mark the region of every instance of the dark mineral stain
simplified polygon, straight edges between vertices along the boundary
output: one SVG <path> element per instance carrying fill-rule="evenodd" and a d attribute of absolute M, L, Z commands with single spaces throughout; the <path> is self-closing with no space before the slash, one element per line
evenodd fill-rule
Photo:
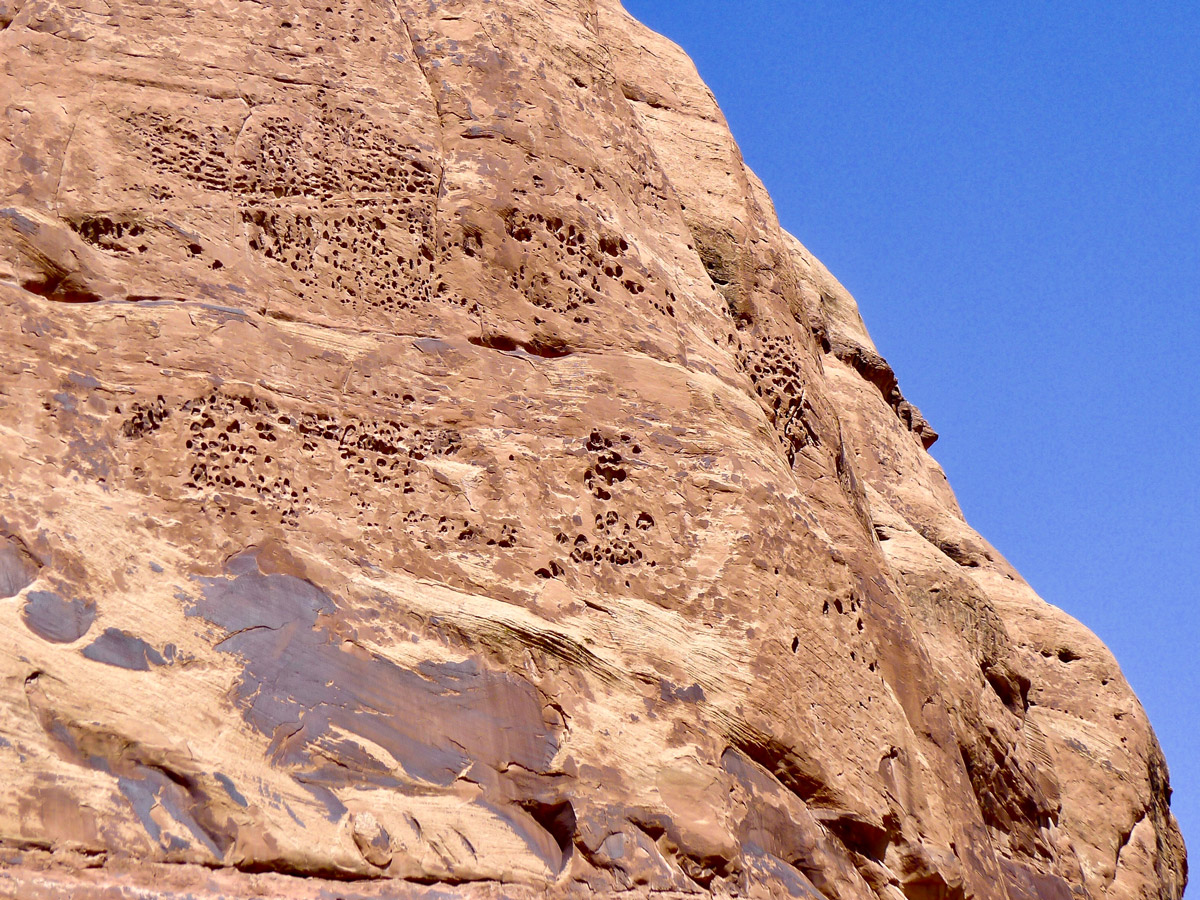
<path fill-rule="evenodd" d="M 32 712 L 56 751 L 67 761 L 115 776 L 119 789 L 153 840 L 172 850 L 188 849 L 188 845 L 176 835 L 165 834 L 158 818 L 150 813 L 159 806 L 216 858 L 221 860 L 236 836 L 236 826 L 229 821 L 218 822 L 214 817 L 206 787 L 207 776 L 193 770 L 190 759 L 150 745 L 86 720 L 73 720 L 57 709 L 41 689 L 42 673 L 33 673 L 25 682 L 26 699 Z"/>
<path fill-rule="evenodd" d="M 706 698 L 703 690 L 700 685 L 694 684 L 685 689 L 681 689 L 665 679 L 660 679 L 660 697 L 664 702 L 679 701 L 692 703 L 703 702 Z"/>
<path fill-rule="evenodd" d="M 215 826 L 210 817 L 207 798 L 195 783 L 173 772 L 167 772 L 139 765 L 132 776 L 118 776 L 118 786 L 134 810 L 146 831 L 157 842 L 162 843 L 163 832 L 150 813 L 156 805 L 161 807 L 217 859 L 222 859 L 231 841 L 231 836 Z M 165 849 L 175 851 L 188 849 L 188 845 L 172 834 Z"/>
<path fill-rule="evenodd" d="M 15 537 L 0 535 L 0 598 L 12 597 L 31 584 L 37 578 L 40 567 L 21 541 Z"/>
<path fill-rule="evenodd" d="M 152 818 L 150 814 L 156 801 L 154 788 L 138 779 L 118 777 L 118 786 L 135 812 L 148 834 L 157 842 L 161 836 L 161 829 Z"/>
<path fill-rule="evenodd" d="M 59 594 L 48 591 L 36 591 L 28 594 L 22 613 L 23 620 L 28 628 L 43 639 L 57 643 L 70 643 L 84 636 L 90 628 L 95 616 L 95 607 L 83 600 L 64 600 Z"/>
<path fill-rule="evenodd" d="M 239 792 L 231 779 L 227 776 L 221 773 L 214 773 L 215 778 L 225 789 L 231 798 L 240 806 L 244 808 L 248 807 L 248 802 L 244 796 Z"/>
<path fill-rule="evenodd" d="M 155 648 L 140 638 L 118 629 L 108 628 L 82 652 L 86 658 L 125 669 L 147 671 L 151 665 L 161 666 L 166 664 L 166 660 Z"/>
<path fill-rule="evenodd" d="M 524 679 L 487 670 L 472 661 L 458 664 L 424 663 L 415 670 L 403 668 L 335 635 L 326 623 L 336 610 L 330 597 L 306 580 L 288 574 L 263 574 L 252 554 L 243 554 L 227 564 L 228 577 L 197 578 L 202 592 L 188 612 L 229 630 L 216 649 L 239 656 L 245 663 L 234 699 L 246 721 L 270 739 L 271 761 L 294 771 L 296 779 L 328 806 L 334 818 L 344 810 L 329 790 L 352 784 L 398 785 L 396 774 L 354 739 L 372 743 L 391 753 L 409 777 L 436 785 L 448 785 L 477 762 L 503 772 L 511 766 L 544 774 L 557 750 L 557 733 L 544 721 L 540 694 Z"/>
<path fill-rule="evenodd" d="M 807 900 L 824 900 L 824 896 L 804 874 L 788 863 L 753 843 L 748 843 L 743 846 L 743 859 L 745 867 L 756 879 L 766 884 L 782 886 L 790 896 Z"/>
<path fill-rule="evenodd" d="M 1015 900 L 1068 900 L 1072 895 L 1071 887 L 1062 879 L 1051 875 L 1043 874 L 1030 867 L 1016 861 L 1000 858 L 1000 863 L 1009 896 Z"/>
<path fill-rule="evenodd" d="M 453 351 L 453 346 L 445 341 L 435 338 L 419 338 L 413 341 L 413 345 L 422 353 L 435 354 L 446 352 Z"/>
<path fill-rule="evenodd" d="M 37 223 L 23 215 L 15 208 L 11 207 L 0 209 L 0 218 L 4 218 L 13 222 L 18 229 L 23 235 L 30 236 L 35 235 L 39 229 Z"/>

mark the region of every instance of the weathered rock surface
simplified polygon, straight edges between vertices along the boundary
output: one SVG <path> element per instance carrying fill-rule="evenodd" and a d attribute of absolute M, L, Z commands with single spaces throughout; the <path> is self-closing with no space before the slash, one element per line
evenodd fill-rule
<path fill-rule="evenodd" d="M 377 2 L 2 0 L 0 7 L 0 849 L 0 895 L 26 897 L 511 897 L 622 892 L 911 900 L 1180 897 L 1187 876 L 1162 756 L 1143 711 L 1100 641 L 1036 595 L 963 518 L 929 447 L 935 437 L 873 347 L 850 295 L 777 221 L 764 189 L 744 165 L 715 102 L 680 49 L 633 22 L 613 0 L 381 0 Z"/>

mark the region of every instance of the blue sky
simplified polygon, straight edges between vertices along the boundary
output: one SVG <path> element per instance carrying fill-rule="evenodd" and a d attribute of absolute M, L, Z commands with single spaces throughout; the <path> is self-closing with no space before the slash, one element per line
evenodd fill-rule
<path fill-rule="evenodd" d="M 764 179 L 785 227 L 808 246 L 855 295 L 877 346 L 898 372 L 903 389 L 943 435 L 932 453 L 943 464 L 969 521 L 1012 561 L 1042 596 L 1090 626 L 1112 649 L 1150 716 L 1166 753 L 1174 787 L 1173 807 L 1191 847 L 1200 848 L 1200 455 L 1200 6 L 1196 2 L 888 3 L 851 0 L 625 0 L 630 13 L 684 46 L 713 90 L 751 167 Z"/>

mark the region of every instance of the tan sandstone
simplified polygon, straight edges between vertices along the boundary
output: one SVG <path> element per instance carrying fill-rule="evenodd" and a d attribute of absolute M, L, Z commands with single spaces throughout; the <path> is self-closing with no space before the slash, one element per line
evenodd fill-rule
<path fill-rule="evenodd" d="M 1164 761 L 1143 711 L 1102 642 L 1036 594 L 964 519 L 929 447 L 936 438 L 873 346 L 851 296 L 778 222 L 763 186 L 745 166 L 714 99 L 680 49 L 634 22 L 613 0 L 325 0 L 0 0 L 0 895 L 26 898 L 782 896 L 894 900 L 1180 898 L 1187 874 Z"/>

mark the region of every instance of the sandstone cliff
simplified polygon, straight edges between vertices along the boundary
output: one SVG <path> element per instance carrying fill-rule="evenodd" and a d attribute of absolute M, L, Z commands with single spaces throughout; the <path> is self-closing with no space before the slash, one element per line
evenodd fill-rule
<path fill-rule="evenodd" d="M 936 435 L 900 393 L 844 288 L 777 222 L 765 190 L 745 166 L 714 100 L 681 50 L 632 21 L 614 0 L 325 0 L 0 0 L 0 773 L 0 895 L 26 897 L 476 897 L 661 893 L 897 900 L 1180 898 L 1187 871 L 1162 756 L 1143 711 L 1104 645 L 1041 599 L 965 521 L 928 449 Z"/>

